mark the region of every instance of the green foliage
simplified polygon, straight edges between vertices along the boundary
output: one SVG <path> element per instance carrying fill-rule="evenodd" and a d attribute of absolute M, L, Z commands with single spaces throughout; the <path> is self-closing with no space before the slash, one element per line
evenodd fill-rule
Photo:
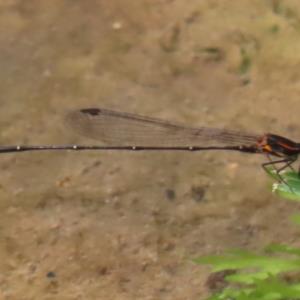
<path fill-rule="evenodd" d="M 277 181 L 273 184 L 273 192 L 279 196 L 289 200 L 300 201 L 300 178 L 297 172 L 293 171 L 285 171 L 281 172 L 279 176 L 275 169 L 271 168 L 270 167 L 267 171 L 268 175 Z"/>
<path fill-rule="evenodd" d="M 227 285 L 210 297 L 208 300 L 293 300 L 300 299 L 300 248 L 278 244 L 273 244 L 264 249 L 261 254 L 257 254 L 242 250 L 236 250 L 228 252 L 222 255 L 211 255 L 198 258 L 193 261 L 198 264 L 208 264 L 212 266 L 214 272 L 224 272 L 224 279 Z M 279 176 L 277 172 L 270 168 L 267 171 L 270 176 L 277 181 L 273 186 L 273 190 L 276 194 L 289 200 L 300 201 L 300 179 L 297 173 L 293 171 L 283 172 Z M 293 220 L 296 224 L 300 224 L 300 216 L 294 216 Z M 291 274 L 296 275 L 293 280 L 288 279 Z M 234 271 L 225 273 L 229 270 Z"/>
<path fill-rule="evenodd" d="M 296 248 L 284 245 L 272 245 L 265 249 L 264 254 L 260 255 L 240 250 L 236 251 L 232 251 L 224 255 L 216 256 L 206 256 L 193 260 L 199 264 L 208 264 L 213 266 L 213 272 L 218 272 L 228 270 L 235 270 L 238 272 L 226 276 L 225 279 L 228 283 L 228 287 L 226 287 L 221 291 L 210 297 L 209 300 L 280 300 L 300 299 L 300 281 L 292 283 L 285 280 L 283 275 L 289 272 L 300 272 L 300 248 Z M 288 254 L 292 257 L 282 256 L 277 254 Z"/>
<path fill-rule="evenodd" d="M 235 289 L 231 288 L 227 288 L 223 291 L 212 296 L 207 300 L 258 300 L 279 300 L 295 299 L 299 299 L 300 291 L 300 284 L 290 284 L 279 279 L 270 277 L 266 280 L 257 280 L 252 287 Z"/>
<path fill-rule="evenodd" d="M 226 277 L 229 282 L 243 283 L 248 284 L 253 284 L 257 280 L 263 280 L 269 278 L 270 276 L 277 275 L 283 272 L 291 271 L 300 270 L 300 256 L 295 259 L 289 259 L 277 257 L 273 257 L 264 255 L 260 255 L 241 250 L 237 250 L 229 253 L 225 255 L 215 256 L 208 256 L 196 259 L 195 262 L 204 264 L 208 264 L 213 265 L 213 271 L 216 272 L 227 270 L 249 270 L 249 272 L 245 272 L 233 274 Z"/>

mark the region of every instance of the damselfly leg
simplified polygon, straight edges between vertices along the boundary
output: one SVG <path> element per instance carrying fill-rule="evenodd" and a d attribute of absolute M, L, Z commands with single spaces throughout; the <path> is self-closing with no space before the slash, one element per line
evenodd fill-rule
<path fill-rule="evenodd" d="M 271 159 L 270 155 L 267 155 L 269 162 L 263 163 L 262 166 L 263 168 L 267 173 L 270 172 L 268 168 L 268 166 L 272 166 L 272 167 L 275 171 L 276 175 L 279 179 L 279 182 L 282 182 L 286 184 L 291 190 L 292 192 L 292 188 L 289 185 L 284 179 L 281 175 L 282 171 L 283 171 L 287 168 L 289 168 L 293 171 L 295 172 L 294 167 L 293 169 L 292 164 L 297 160 L 297 156 L 296 155 L 284 158 L 285 159 L 275 160 L 275 161 Z M 277 168 L 278 163 L 279 164 L 284 164 L 279 168 Z M 299 171 L 298 174 L 299 176 Z"/>

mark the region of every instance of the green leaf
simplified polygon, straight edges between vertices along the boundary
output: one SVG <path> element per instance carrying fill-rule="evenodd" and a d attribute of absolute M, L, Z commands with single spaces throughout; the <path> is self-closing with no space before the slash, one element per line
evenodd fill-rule
<path fill-rule="evenodd" d="M 229 287 L 218 293 L 209 298 L 208 300 L 263 300 L 283 300 L 294 299 L 292 300 L 300 299 L 300 284 L 293 284 L 282 281 L 275 277 L 270 277 L 265 280 L 256 280 L 254 284 L 251 286 L 235 288 Z"/>
<path fill-rule="evenodd" d="M 300 256 L 300 248 L 290 246 L 286 245 L 278 244 L 272 244 L 268 246 L 264 249 L 270 253 L 274 253 L 278 252 L 290 254 Z"/>
<path fill-rule="evenodd" d="M 266 170 L 266 171 L 268 175 L 277 181 L 276 183 L 273 183 L 272 189 L 274 193 L 286 199 L 296 201 L 300 201 L 300 178 L 298 173 L 294 171 L 286 171 L 280 172 L 279 176 L 278 171 L 271 167 Z"/>
<path fill-rule="evenodd" d="M 253 254 L 245 251 L 235 251 L 224 255 L 216 256 L 206 256 L 193 260 L 197 263 L 202 264 L 209 264 L 213 266 L 213 272 L 217 272 L 227 270 L 243 270 L 246 272 L 241 272 L 231 275 L 226 276 L 226 281 L 248 284 L 252 284 L 257 280 L 262 280 L 278 274 L 284 272 L 299 270 L 300 268 L 300 258 L 293 259 L 289 258 L 289 259 L 278 257 L 269 256 Z"/>
<path fill-rule="evenodd" d="M 298 225 L 300 225 L 300 215 L 293 215 L 291 218 L 294 223 Z"/>

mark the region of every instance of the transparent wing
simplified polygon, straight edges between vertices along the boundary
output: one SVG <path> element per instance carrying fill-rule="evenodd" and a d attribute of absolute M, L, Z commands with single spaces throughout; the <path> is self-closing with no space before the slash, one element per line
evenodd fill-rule
<path fill-rule="evenodd" d="M 172 147 L 193 146 L 198 147 L 217 146 L 240 146 L 238 145 L 250 146 L 256 143 L 259 138 L 258 135 L 247 134 L 236 131 L 203 127 L 197 128 L 190 127 L 157 119 L 132 114 L 97 108 L 88 108 L 69 112 L 66 117 L 67 123 L 80 134 L 98 141 L 102 142 L 106 145 L 121 146 Z"/>

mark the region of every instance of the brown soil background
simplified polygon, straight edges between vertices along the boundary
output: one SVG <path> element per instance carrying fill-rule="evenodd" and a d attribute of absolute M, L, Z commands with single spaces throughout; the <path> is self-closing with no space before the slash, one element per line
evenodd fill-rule
<path fill-rule="evenodd" d="M 272 132 L 299 139 L 300 85 L 300 1 L 224 0 L 110 0 L 50 0 L 1 0 L 0 5 L 0 104 L 1 144 L 38 144 L 92 142 L 77 137 L 70 129 L 64 129 L 62 118 L 66 110 L 81 107 L 105 107 L 197 125 L 246 129 L 259 133 Z M 0 299 L 30 300 L 35 299 L 143 299 L 205 299 L 209 293 L 205 283 L 210 271 L 209 267 L 195 265 L 191 259 L 204 254 L 220 253 L 231 248 L 260 249 L 272 242 L 298 243 L 299 231 L 288 219 L 300 206 L 282 200 L 271 194 L 268 178 L 259 167 L 264 157 L 235 153 L 100 153 L 43 152 L 1 155 L 0 160 L 1 177 L 0 194 Z"/>

